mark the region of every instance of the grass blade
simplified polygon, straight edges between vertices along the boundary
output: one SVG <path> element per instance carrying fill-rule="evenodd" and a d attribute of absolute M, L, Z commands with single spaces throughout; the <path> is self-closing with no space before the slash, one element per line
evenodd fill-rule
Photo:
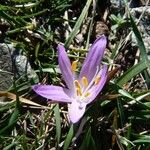
<path fill-rule="evenodd" d="M 57 144 L 59 144 L 61 135 L 61 118 L 60 120 L 61 116 L 60 118 L 59 104 L 56 104 L 55 108 L 54 109 L 55 116 L 56 124 L 56 134 Z"/>
<path fill-rule="evenodd" d="M 142 61 L 141 61 L 137 64 L 133 66 L 125 72 L 122 76 L 118 78 L 116 82 L 118 86 L 122 87 L 122 86 L 135 76 L 141 72 L 145 69 L 147 68 L 147 64 L 145 60 L 144 60 Z"/>
<path fill-rule="evenodd" d="M 84 150 L 89 149 L 96 150 L 96 148 L 94 140 L 92 136 L 91 129 L 92 128 L 89 128 L 86 135 L 80 148 L 80 150 Z"/>
<path fill-rule="evenodd" d="M 65 41 L 65 46 L 68 47 L 71 43 L 73 39 L 76 35 L 76 34 L 78 31 L 87 13 L 89 8 L 92 1 L 93 0 L 87 0 L 87 2 L 83 10 L 82 11 L 82 12 L 74 27 L 72 32 L 70 34 L 66 42 Z"/>
<path fill-rule="evenodd" d="M 68 148 L 72 140 L 73 134 L 73 124 L 72 124 L 69 131 L 64 144 L 63 150 L 68 150 Z"/>
<path fill-rule="evenodd" d="M 130 14 L 130 19 L 132 28 L 136 38 L 137 42 L 138 43 L 141 55 L 141 57 L 144 61 L 145 60 L 150 63 L 148 59 L 146 49 L 143 41 L 140 33 L 132 17 L 131 16 Z M 150 64 L 149 65 L 150 67 Z"/>

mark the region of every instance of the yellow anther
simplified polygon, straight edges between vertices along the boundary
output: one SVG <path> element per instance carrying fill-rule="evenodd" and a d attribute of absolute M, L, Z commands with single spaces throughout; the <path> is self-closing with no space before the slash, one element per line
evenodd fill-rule
<path fill-rule="evenodd" d="M 78 80 L 74 80 L 74 84 L 76 88 L 80 88 L 81 90 L 81 86 Z"/>
<path fill-rule="evenodd" d="M 89 83 L 88 84 L 88 80 L 84 75 L 82 78 L 82 85 L 83 83 L 84 87 L 87 87 Z"/>
<path fill-rule="evenodd" d="M 96 86 L 99 82 L 101 78 L 100 76 L 97 76 L 94 81 L 94 83 Z"/>
<path fill-rule="evenodd" d="M 82 91 L 81 86 L 78 80 L 76 80 L 75 79 L 74 84 L 76 88 L 77 96 L 82 96 Z"/>
<path fill-rule="evenodd" d="M 77 96 L 82 96 L 82 93 L 81 89 L 77 88 L 76 87 Z"/>
<path fill-rule="evenodd" d="M 75 72 L 77 68 L 77 61 L 73 61 L 71 67 L 72 72 Z"/>
<path fill-rule="evenodd" d="M 86 92 L 84 96 L 85 97 L 87 97 L 91 94 L 88 92 Z"/>

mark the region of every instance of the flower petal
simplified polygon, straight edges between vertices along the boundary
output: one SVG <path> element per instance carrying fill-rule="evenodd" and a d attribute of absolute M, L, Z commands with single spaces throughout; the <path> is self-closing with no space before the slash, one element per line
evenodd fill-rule
<path fill-rule="evenodd" d="M 81 105 L 78 101 L 74 99 L 71 104 L 68 111 L 69 115 L 69 118 L 72 123 L 75 123 L 79 121 L 80 119 L 84 114 L 85 113 L 86 103 L 82 103 Z"/>
<path fill-rule="evenodd" d="M 59 66 L 64 80 L 68 88 L 71 89 L 73 88 L 73 83 L 74 75 L 71 70 L 71 64 L 66 52 L 64 46 L 60 45 L 59 44 L 57 48 L 58 52 L 58 56 Z"/>
<path fill-rule="evenodd" d="M 88 103 L 88 104 L 92 102 L 100 92 L 104 86 L 106 82 L 107 78 L 107 67 L 108 69 L 107 65 L 103 65 L 103 67 L 101 71 L 100 69 L 100 74 L 101 78 L 99 83 L 98 84 L 93 86 L 89 92 L 92 94 L 90 95 L 88 101 L 87 99 Z"/>
<path fill-rule="evenodd" d="M 33 88 L 32 89 L 39 95 L 48 99 L 49 99 L 60 102 L 72 102 L 71 98 L 70 97 L 70 93 L 71 93 L 69 89 L 68 91 L 68 89 L 57 86 L 43 85 L 35 85 L 31 87 Z"/>
<path fill-rule="evenodd" d="M 88 78 L 89 83 L 90 82 L 96 73 L 97 70 L 103 56 L 105 48 L 106 48 L 107 41 L 105 36 L 103 35 L 99 37 L 98 37 L 92 45 L 87 56 L 87 57 L 84 62 L 80 73 L 80 77 L 79 77 L 80 79 L 84 76 Z"/>

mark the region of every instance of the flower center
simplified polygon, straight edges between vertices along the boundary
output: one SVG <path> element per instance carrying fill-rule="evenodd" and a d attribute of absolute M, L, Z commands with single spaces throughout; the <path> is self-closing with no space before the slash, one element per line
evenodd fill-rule
<path fill-rule="evenodd" d="M 86 89 L 88 86 L 89 85 L 88 80 L 86 77 L 82 77 L 82 81 L 81 79 L 82 83 L 82 86 L 78 80 L 74 80 L 75 89 L 76 91 L 76 95 L 82 99 L 83 99 L 89 96 L 90 95 L 90 91 L 89 93 Z"/>
<path fill-rule="evenodd" d="M 84 100 L 87 100 L 85 99 L 91 95 L 90 91 L 91 92 L 90 90 L 91 88 L 99 83 L 101 78 L 99 74 L 98 75 L 98 70 L 97 70 L 93 78 L 90 82 L 90 84 L 87 77 L 85 76 L 82 77 L 80 81 L 78 80 L 74 80 L 75 92 L 75 96 L 77 96 L 77 98 L 78 98 L 80 102 Z M 76 72 L 77 68 L 77 65 L 78 61 L 73 61 L 71 67 L 72 72 Z"/>

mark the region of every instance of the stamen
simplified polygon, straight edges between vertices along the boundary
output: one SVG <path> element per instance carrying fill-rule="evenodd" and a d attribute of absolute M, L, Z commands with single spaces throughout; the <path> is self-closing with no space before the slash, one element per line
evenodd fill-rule
<path fill-rule="evenodd" d="M 78 80 L 74 80 L 74 84 L 76 88 L 80 88 L 81 90 L 81 88 L 80 84 Z"/>
<path fill-rule="evenodd" d="M 77 96 L 82 96 L 82 93 L 81 89 L 77 88 L 76 87 Z"/>
<path fill-rule="evenodd" d="M 85 93 L 84 97 L 87 97 L 91 94 L 88 92 L 86 93 Z"/>
<path fill-rule="evenodd" d="M 81 86 L 78 80 L 76 80 L 75 79 L 74 84 L 76 88 L 77 96 L 82 96 L 82 91 Z"/>
<path fill-rule="evenodd" d="M 83 87 L 87 87 L 89 83 L 87 77 L 83 76 L 82 79 L 82 84 L 85 86 Z"/>
<path fill-rule="evenodd" d="M 95 81 L 96 76 L 99 76 L 97 74 L 99 70 L 98 71 L 99 68 L 97 66 L 97 69 L 93 78 L 92 77 L 92 81 L 90 81 L 90 84 L 89 82 L 88 87 L 87 86 L 84 92 L 85 93 L 92 87 Z"/>
<path fill-rule="evenodd" d="M 77 61 L 73 61 L 71 67 L 72 72 L 75 72 L 77 68 Z"/>
<path fill-rule="evenodd" d="M 99 82 L 101 78 L 100 76 L 97 76 L 94 81 L 94 83 L 96 86 Z"/>

